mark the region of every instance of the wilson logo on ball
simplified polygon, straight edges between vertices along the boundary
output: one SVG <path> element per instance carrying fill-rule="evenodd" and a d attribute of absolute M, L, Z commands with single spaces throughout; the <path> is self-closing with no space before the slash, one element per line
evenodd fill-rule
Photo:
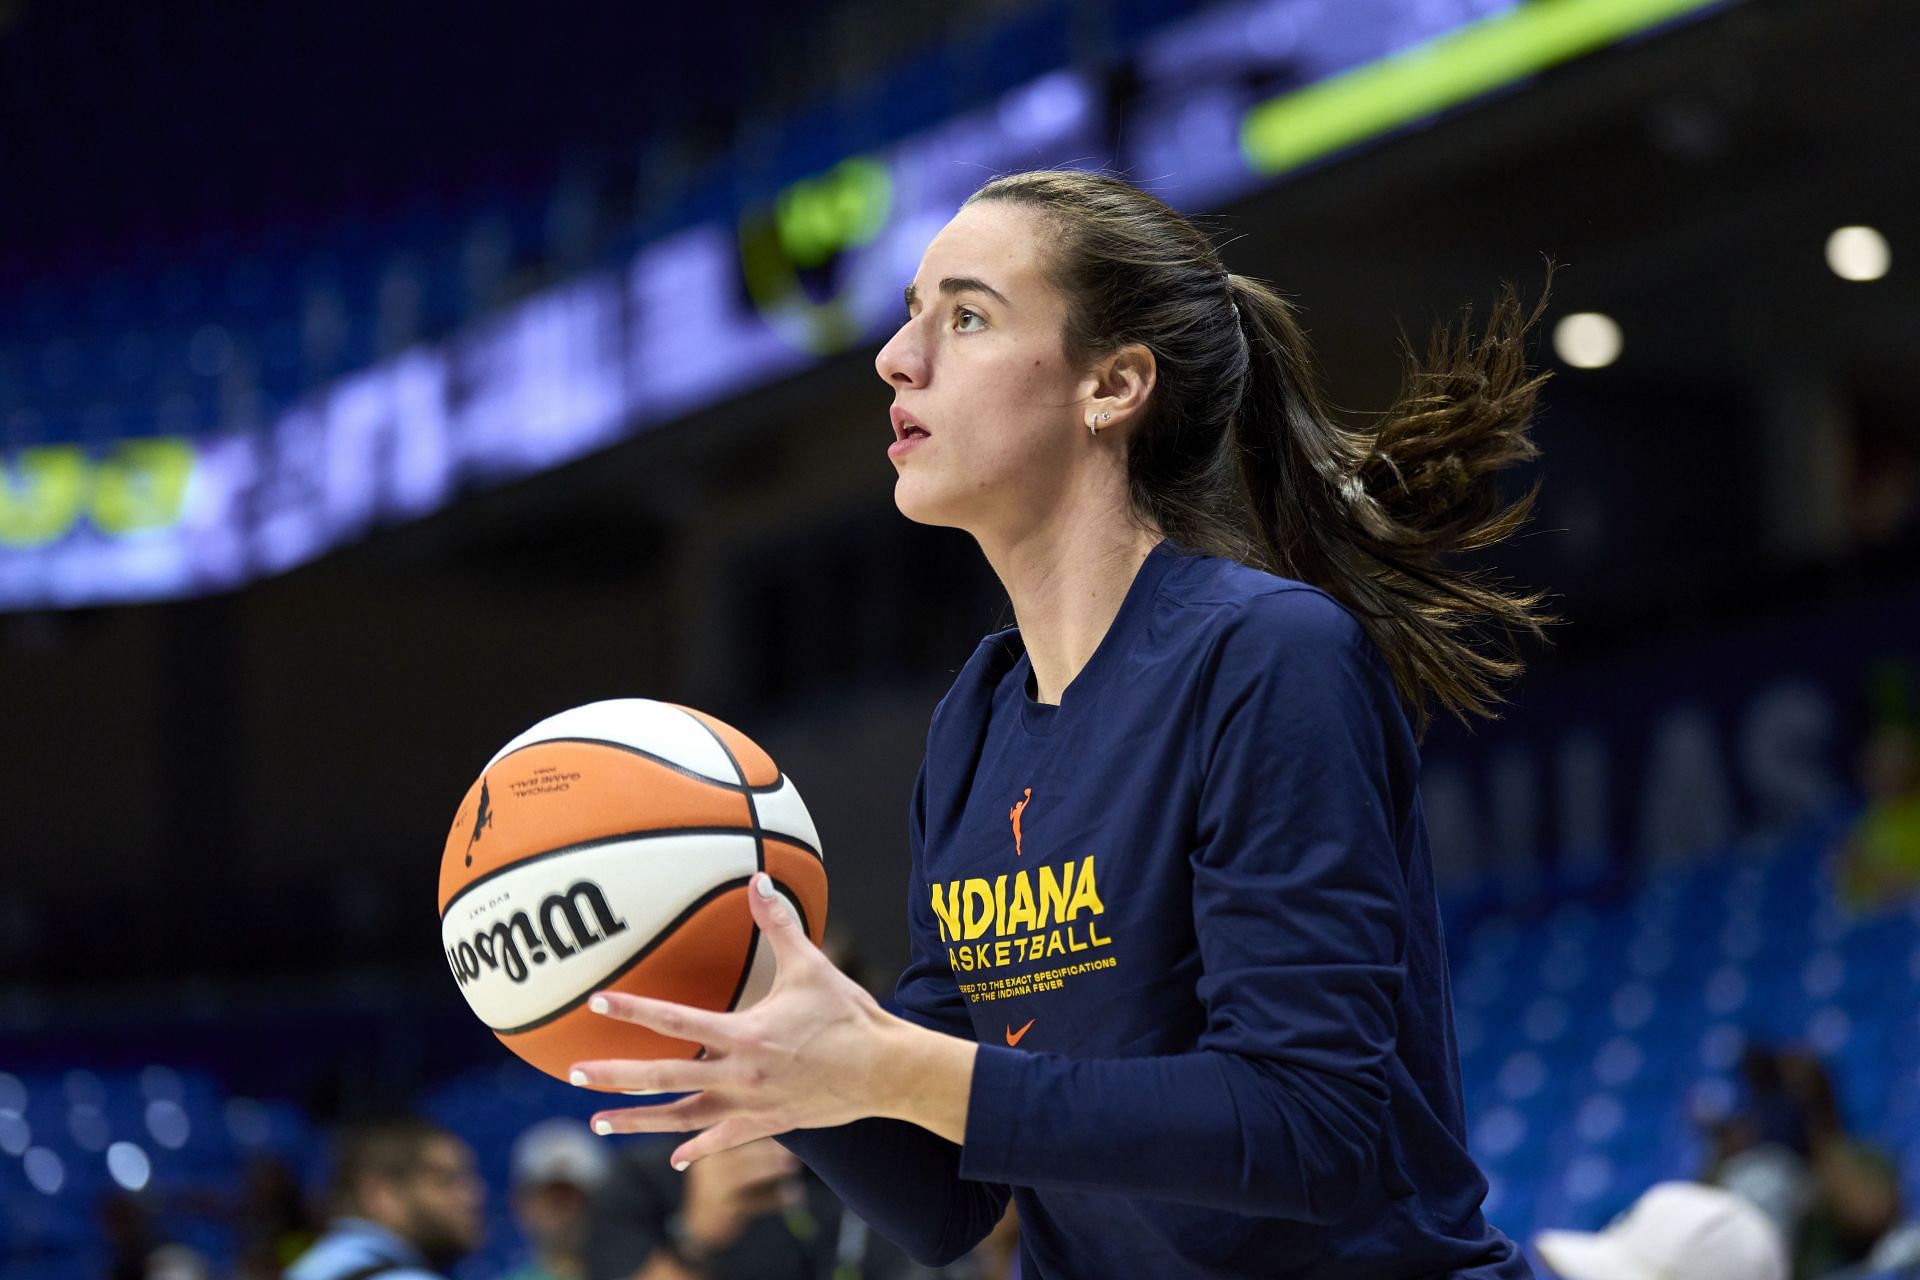
<path fill-rule="evenodd" d="M 484 976 L 485 971 L 502 971 L 515 983 L 524 982 L 530 974 L 529 959 L 536 965 L 544 964 L 550 955 L 564 960 L 627 930 L 627 922 L 615 915 L 598 883 L 582 879 L 564 891 L 547 896 L 531 917 L 523 910 L 447 950 L 449 965 L 461 987 Z"/>

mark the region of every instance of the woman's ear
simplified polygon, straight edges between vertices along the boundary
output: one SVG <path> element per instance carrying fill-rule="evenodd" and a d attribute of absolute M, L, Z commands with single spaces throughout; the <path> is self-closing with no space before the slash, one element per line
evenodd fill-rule
<path fill-rule="evenodd" d="M 1145 344 L 1134 343 L 1123 347 L 1100 360 L 1083 385 L 1083 411 L 1089 420 L 1097 421 L 1101 430 L 1122 426 L 1137 417 L 1145 406 L 1156 381 L 1157 365 L 1153 352 Z"/>

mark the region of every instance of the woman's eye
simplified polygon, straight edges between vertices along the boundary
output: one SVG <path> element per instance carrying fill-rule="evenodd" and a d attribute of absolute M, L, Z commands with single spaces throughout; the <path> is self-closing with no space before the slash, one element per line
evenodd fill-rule
<path fill-rule="evenodd" d="M 979 314 L 965 307 L 957 307 L 954 313 L 956 320 L 967 317 L 977 320 L 984 320 Z"/>

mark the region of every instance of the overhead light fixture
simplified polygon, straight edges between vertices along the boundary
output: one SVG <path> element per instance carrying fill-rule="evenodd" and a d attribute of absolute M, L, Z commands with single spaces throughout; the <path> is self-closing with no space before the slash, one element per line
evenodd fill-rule
<path fill-rule="evenodd" d="M 1859 282 L 1878 280 L 1886 275 L 1890 267 L 1890 246 L 1884 235 L 1875 228 L 1863 225 L 1844 226 L 1832 232 L 1826 242 L 1826 260 L 1831 270 L 1842 279 Z"/>
<path fill-rule="evenodd" d="M 1556 325 L 1553 332 L 1554 350 L 1564 363 L 1576 368 L 1590 369 L 1608 366 L 1618 359 L 1623 348 L 1623 336 L 1620 326 L 1609 316 L 1596 312 L 1582 312 L 1566 315 Z"/>

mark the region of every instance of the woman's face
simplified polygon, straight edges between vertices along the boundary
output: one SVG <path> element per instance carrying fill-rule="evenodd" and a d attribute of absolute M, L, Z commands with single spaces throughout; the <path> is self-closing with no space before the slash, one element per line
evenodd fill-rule
<path fill-rule="evenodd" d="M 1015 539 L 1045 521 L 1092 457 L 1086 402 L 1096 385 L 1068 366 L 1061 351 L 1066 302 L 1043 278 L 1043 243 L 1050 224 L 1041 214 L 1008 202 L 984 201 L 965 207 L 933 238 L 908 289 L 907 320 L 876 356 L 876 370 L 894 391 L 894 405 L 924 426 L 927 435 L 888 443 L 897 474 L 896 504 L 905 516 L 920 523 L 961 528 L 997 539 Z"/>

